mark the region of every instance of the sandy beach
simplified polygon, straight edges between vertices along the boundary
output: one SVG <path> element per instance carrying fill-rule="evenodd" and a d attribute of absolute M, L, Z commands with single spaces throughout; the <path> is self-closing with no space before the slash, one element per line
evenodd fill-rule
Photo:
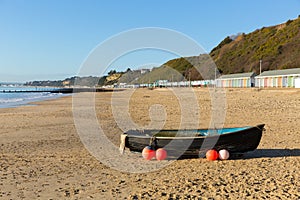
<path fill-rule="evenodd" d="M 72 96 L 35 103 L 35 105 L 0 109 L 0 199 L 300 199 L 300 103 L 300 89 L 266 89 L 260 90 L 252 88 L 250 89 L 226 89 L 226 110 L 225 127 L 254 125 L 265 123 L 266 128 L 259 146 L 257 150 L 246 154 L 240 159 L 210 162 L 203 158 L 172 161 L 166 168 L 147 173 L 129 173 L 117 171 L 103 164 L 90 154 L 79 139 L 74 122 L 72 111 Z M 169 89 L 136 89 L 130 99 L 130 116 L 135 123 L 142 127 L 146 126 L 150 123 L 149 110 L 152 105 L 161 105 L 164 109 L 167 116 L 164 128 L 169 129 L 179 128 L 181 114 L 180 107 L 180 101 Z M 96 112 L 100 125 L 109 139 L 117 146 L 122 132 L 114 119 L 111 107 L 111 92 L 104 92 L 95 94 Z M 207 88 L 198 88 L 194 90 L 199 104 L 199 123 L 198 128 L 207 128 L 210 122 L 211 110 L 211 99 Z M 126 91 L 120 91 L 117 95 L 126 95 Z M 159 161 L 148 161 L 154 164 Z"/>

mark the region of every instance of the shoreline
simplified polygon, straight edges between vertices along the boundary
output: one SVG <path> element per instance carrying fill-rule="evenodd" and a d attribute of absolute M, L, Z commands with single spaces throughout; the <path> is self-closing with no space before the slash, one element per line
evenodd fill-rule
<path fill-rule="evenodd" d="M 0 109 L 3 108 L 11 108 L 28 105 L 31 105 L 32 103 L 47 100 L 49 100 L 66 96 L 76 94 L 74 93 L 91 92 L 101 92 L 99 93 L 106 92 L 118 92 L 126 90 L 124 89 L 115 89 L 95 88 L 50 88 L 50 87 L 43 90 L 28 90 L 26 89 L 24 90 L 21 88 L 14 90 L 6 90 L 0 91 L 0 95 L 3 94 L 9 95 L 18 94 L 48 94 L 52 96 L 47 96 L 20 100 L 20 98 L 26 98 L 24 97 L 20 97 L 15 101 L 9 102 L 5 102 L 4 105 L 0 105 Z M 8 97 L 6 101 L 10 101 Z M 44 88 L 46 87 L 42 87 L 40 88 Z M 31 87 L 26 87 L 29 88 Z M 53 96 L 56 95 L 58 96 Z"/>
<path fill-rule="evenodd" d="M 35 103 L 51 100 L 68 96 L 72 96 L 69 94 L 64 94 L 64 95 L 43 97 L 38 97 L 38 98 L 22 100 L 14 102 L 4 103 L 4 105 L 0 105 L 0 109 L 11 108 L 17 108 L 23 106 L 35 106 Z"/>

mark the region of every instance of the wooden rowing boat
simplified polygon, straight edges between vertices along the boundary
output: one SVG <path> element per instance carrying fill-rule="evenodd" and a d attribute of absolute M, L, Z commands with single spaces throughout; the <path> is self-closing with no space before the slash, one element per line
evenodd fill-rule
<path fill-rule="evenodd" d="M 210 149 L 220 150 L 223 149 L 229 150 L 230 154 L 242 154 L 246 152 L 255 150 L 260 142 L 264 128 L 264 123 L 256 126 L 251 126 L 216 129 L 205 129 L 183 130 L 131 130 L 121 135 L 121 144 L 120 149 L 126 147 L 133 151 L 141 152 L 146 146 L 150 146 L 154 149 L 163 148 L 168 151 L 168 155 L 178 157 L 186 157 L 184 156 L 192 157 L 197 156 L 204 157 L 206 151 Z"/>

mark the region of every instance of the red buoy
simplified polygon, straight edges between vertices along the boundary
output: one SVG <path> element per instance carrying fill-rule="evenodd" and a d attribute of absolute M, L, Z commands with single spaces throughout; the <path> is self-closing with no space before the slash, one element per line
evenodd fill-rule
<path fill-rule="evenodd" d="M 163 160 L 167 158 L 167 151 L 165 149 L 161 148 L 160 148 L 156 150 L 156 159 L 160 161 L 161 160 Z"/>
<path fill-rule="evenodd" d="M 212 149 L 213 150 L 209 150 L 206 152 L 206 156 L 207 160 L 212 161 L 217 160 L 219 155 L 218 156 L 218 152 L 217 151 Z"/>
<path fill-rule="evenodd" d="M 143 158 L 147 160 L 151 160 L 154 156 L 155 158 L 155 150 L 152 150 L 154 149 L 150 146 L 147 146 L 143 149 L 142 154 Z"/>

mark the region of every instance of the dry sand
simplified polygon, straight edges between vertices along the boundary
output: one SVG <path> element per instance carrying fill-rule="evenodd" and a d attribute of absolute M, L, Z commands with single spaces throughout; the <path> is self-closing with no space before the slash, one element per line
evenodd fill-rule
<path fill-rule="evenodd" d="M 255 199 L 300 199 L 300 118 L 300 90 L 294 89 L 265 89 L 260 91 L 256 89 L 226 89 L 226 96 L 227 101 L 225 127 L 233 126 L 254 125 L 261 123 L 266 123 L 266 130 L 257 151 L 247 153 L 242 159 L 210 162 L 203 159 L 188 159 L 171 162 L 167 167 L 154 172 L 138 174 L 126 173 L 115 170 L 101 163 L 86 150 L 80 140 L 75 127 L 72 112 L 72 97 L 67 97 L 41 102 L 36 106 L 25 106 L 0 110 L 0 199 Z M 138 89 L 132 95 L 130 101 L 130 116 L 138 126 L 147 126 L 151 121 L 148 113 L 151 105 L 158 104 L 163 105 L 168 117 L 164 128 L 179 128 L 181 112 L 179 99 L 169 90 L 165 89 L 149 90 L 145 89 Z M 118 144 L 121 131 L 114 120 L 111 109 L 111 93 L 96 93 L 96 110 L 99 121 L 105 133 L 113 143 Z M 199 127 L 204 128 L 209 126 L 211 111 L 211 100 L 207 89 L 195 89 L 199 104 Z M 119 92 L 120 96 L 125 95 L 127 91 Z M 155 165 L 156 161 L 150 161 Z M 182 88 L 183 93 L 187 90 Z"/>

